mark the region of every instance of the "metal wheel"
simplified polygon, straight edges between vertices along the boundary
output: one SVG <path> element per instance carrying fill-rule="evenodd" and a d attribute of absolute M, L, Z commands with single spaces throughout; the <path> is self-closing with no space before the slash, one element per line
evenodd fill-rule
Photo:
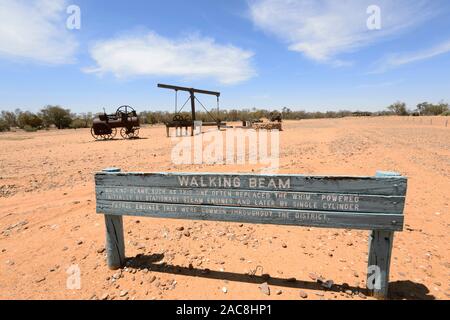
<path fill-rule="evenodd" d="M 111 134 L 104 134 L 96 135 L 94 129 L 95 128 L 91 128 L 91 134 L 95 140 L 99 141 L 102 140 L 110 140 L 114 139 L 114 138 L 117 134 L 117 130 L 116 128 L 112 128 L 111 131 L 112 131 Z"/>
<path fill-rule="evenodd" d="M 104 139 L 102 135 L 96 135 L 94 131 L 94 128 L 91 128 L 91 134 L 95 140 L 99 141 L 100 140 L 104 140 Z"/>
<path fill-rule="evenodd" d="M 136 111 L 130 106 L 125 105 L 120 107 L 119 107 L 116 112 L 116 114 L 119 118 L 121 115 L 122 114 L 129 115 L 131 113 Z"/>
<path fill-rule="evenodd" d="M 111 129 L 112 133 L 108 135 L 107 134 L 106 140 L 113 140 L 117 134 L 117 129 L 115 128 L 113 128 Z"/>
<path fill-rule="evenodd" d="M 121 128 L 120 135 L 121 133 L 122 138 L 126 139 L 130 139 L 137 138 L 139 133 L 139 128 L 133 128 L 129 129 L 125 128 Z"/>

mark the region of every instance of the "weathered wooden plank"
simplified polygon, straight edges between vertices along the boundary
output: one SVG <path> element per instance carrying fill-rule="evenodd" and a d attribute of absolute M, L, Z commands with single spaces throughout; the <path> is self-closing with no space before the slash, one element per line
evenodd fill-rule
<path fill-rule="evenodd" d="M 239 207 L 200 206 L 192 205 L 116 201 L 97 200 L 97 212 L 110 215 L 119 215 L 142 216 L 158 218 L 167 218 L 196 220 L 219 221 L 250 223 L 305 226 L 331 228 L 342 228 L 372 230 L 385 230 L 400 231 L 403 227 L 403 215 L 392 215 L 368 213 L 329 212 L 319 211 L 276 209 L 266 209 Z"/>
<path fill-rule="evenodd" d="M 202 189 L 151 187 L 128 187 L 96 186 L 97 200 L 129 201 L 134 202 L 172 203 L 200 205 L 232 206 L 266 208 L 299 209 L 318 211 L 332 211 L 378 213 L 385 213 L 402 214 L 404 207 L 405 197 L 398 197 L 346 194 L 316 193 L 273 191 L 261 191 L 234 189 L 227 190 L 223 189 Z"/>
<path fill-rule="evenodd" d="M 141 187 L 152 186 L 177 188 L 181 187 L 192 188 L 242 189 L 266 191 L 320 192 L 351 194 L 382 195 L 391 196 L 405 196 L 407 185 L 407 179 L 400 176 L 376 177 L 312 176 L 290 175 L 260 175 L 238 174 L 216 174 L 174 173 L 99 173 L 95 175 L 96 185 L 109 186 L 128 186 Z"/>

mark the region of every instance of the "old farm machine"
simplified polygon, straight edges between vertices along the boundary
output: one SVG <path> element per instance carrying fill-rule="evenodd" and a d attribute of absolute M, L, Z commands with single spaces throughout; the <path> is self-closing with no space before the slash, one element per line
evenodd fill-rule
<path fill-rule="evenodd" d="M 94 119 L 91 131 L 92 136 L 97 140 L 113 140 L 117 134 L 118 129 L 120 129 L 120 135 L 125 139 L 129 139 L 138 138 L 140 126 L 140 122 L 136 112 L 131 106 L 122 106 L 117 109 L 116 114 L 101 114 Z"/>
<path fill-rule="evenodd" d="M 168 138 L 170 135 L 170 128 L 182 129 L 186 127 L 186 132 L 189 127 L 191 128 L 191 135 L 194 135 L 195 123 L 197 119 L 196 114 L 196 102 L 202 107 L 212 120 L 211 122 L 202 122 L 202 126 L 217 126 L 219 129 L 226 126 L 226 124 L 216 117 L 209 111 L 205 107 L 196 96 L 196 94 L 199 94 L 216 96 L 217 100 L 217 110 L 219 113 L 220 92 L 209 91 L 205 90 L 184 87 L 162 84 L 158 84 L 158 88 L 173 90 L 175 91 L 175 115 L 172 120 L 166 123 L 166 129 Z M 178 92 L 180 91 L 189 93 L 189 97 L 183 105 L 179 111 L 178 108 Z M 188 102 L 190 102 L 191 108 L 191 116 L 183 116 L 181 113 Z"/>

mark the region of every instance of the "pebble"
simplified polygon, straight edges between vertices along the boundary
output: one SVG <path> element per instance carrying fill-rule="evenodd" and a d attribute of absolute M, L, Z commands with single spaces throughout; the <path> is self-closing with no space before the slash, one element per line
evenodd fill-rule
<path fill-rule="evenodd" d="M 309 277 L 314 281 L 316 281 L 318 279 L 317 275 L 313 273 L 309 273 Z"/>
<path fill-rule="evenodd" d="M 97 249 L 97 253 L 101 254 L 101 253 L 105 252 L 105 248 L 104 247 L 100 247 L 102 248 Z"/>
<path fill-rule="evenodd" d="M 226 287 L 223 287 L 222 290 L 222 292 L 226 294 L 228 291 Z"/>
<path fill-rule="evenodd" d="M 270 289 L 267 283 L 264 283 L 260 285 L 259 288 L 263 294 L 270 296 Z"/>
<path fill-rule="evenodd" d="M 282 246 L 283 248 L 287 248 L 287 244 L 283 243 Z"/>
<path fill-rule="evenodd" d="M 282 290 L 277 290 L 276 295 L 280 295 L 284 292 Z"/>
<path fill-rule="evenodd" d="M 185 235 L 183 236 L 190 237 L 190 232 L 186 230 L 183 234 Z"/>
<path fill-rule="evenodd" d="M 179 231 L 184 231 L 184 227 L 182 225 L 181 227 L 177 227 L 176 230 Z"/>
<path fill-rule="evenodd" d="M 82 245 L 83 243 L 83 241 L 81 240 L 77 242 L 77 245 Z"/>
<path fill-rule="evenodd" d="M 100 298 L 100 300 L 107 300 L 109 298 L 109 294 L 107 293 L 103 294 Z"/>
<path fill-rule="evenodd" d="M 42 278 L 38 278 L 36 281 L 36 283 L 40 283 L 45 281 L 47 279 L 44 277 L 40 277 Z"/>
<path fill-rule="evenodd" d="M 301 290 L 300 290 L 299 294 L 301 298 L 306 299 L 308 296 L 309 295 L 305 292 Z"/>
<path fill-rule="evenodd" d="M 121 291 L 120 293 L 120 297 L 124 297 L 129 293 L 126 291 Z"/>

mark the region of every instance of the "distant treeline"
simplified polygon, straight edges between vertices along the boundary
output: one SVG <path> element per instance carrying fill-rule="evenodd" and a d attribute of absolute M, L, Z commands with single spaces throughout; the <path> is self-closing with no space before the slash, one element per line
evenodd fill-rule
<path fill-rule="evenodd" d="M 286 107 L 279 109 L 268 110 L 253 108 L 254 109 L 231 110 L 212 110 L 208 112 L 196 112 L 197 119 L 205 122 L 221 120 L 226 122 L 249 121 L 264 118 L 270 118 L 270 114 L 273 112 L 281 113 L 283 119 L 288 120 L 314 119 L 333 118 L 340 118 L 356 116 L 387 116 L 391 115 L 406 116 L 450 116 L 449 104 L 442 102 L 435 104 L 425 102 L 417 105 L 415 110 L 409 110 L 404 102 L 396 102 L 388 107 L 385 111 L 375 112 L 370 112 L 360 111 L 354 112 L 345 110 L 341 111 L 316 112 L 298 111 L 294 111 Z M 34 113 L 17 109 L 13 112 L 7 111 L 2 111 L 0 117 L 0 131 L 8 131 L 12 128 L 19 128 L 30 132 L 38 130 L 51 128 L 66 129 L 88 128 L 92 126 L 93 113 L 88 113 L 74 114 L 68 109 L 58 106 L 53 106 L 49 105 L 44 108 L 38 113 Z M 168 122 L 172 120 L 175 114 L 173 112 L 155 111 L 145 111 L 138 114 L 142 124 L 160 124 Z M 181 114 L 183 117 L 190 118 L 190 113 L 186 112 Z"/>

